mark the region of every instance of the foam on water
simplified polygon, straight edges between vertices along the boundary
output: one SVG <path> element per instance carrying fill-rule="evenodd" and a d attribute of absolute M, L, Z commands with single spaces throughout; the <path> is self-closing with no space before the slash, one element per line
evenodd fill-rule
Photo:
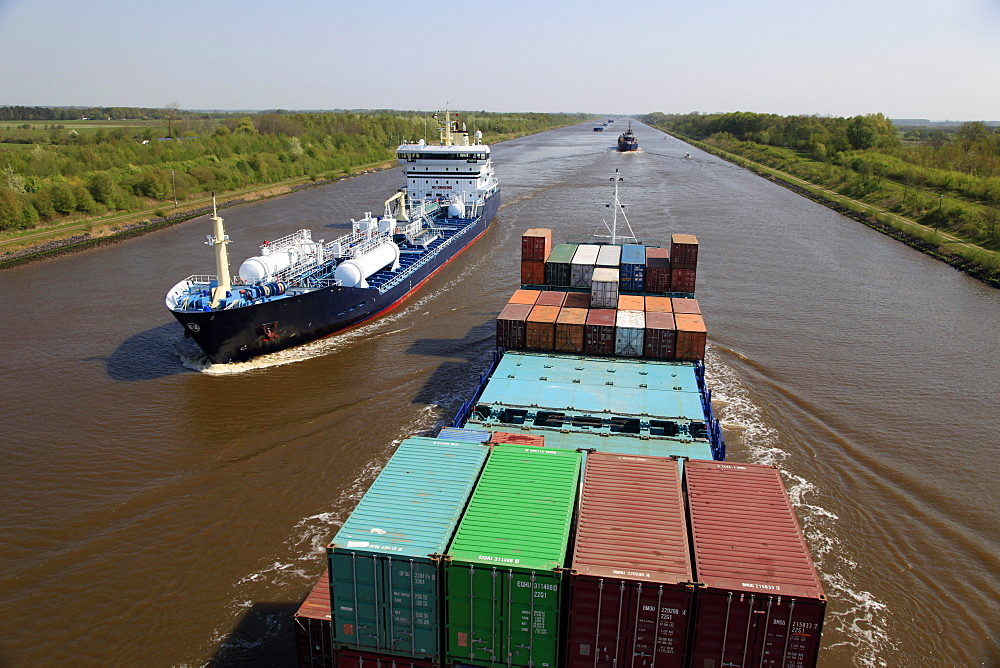
<path fill-rule="evenodd" d="M 713 404 L 728 439 L 732 439 L 740 450 L 746 451 L 748 462 L 775 466 L 782 472 L 790 500 L 795 508 L 812 555 L 830 602 L 826 615 L 824 637 L 834 635 L 840 638 L 826 646 L 825 653 L 837 647 L 850 647 L 855 666 L 889 666 L 887 658 L 896 649 L 888 633 L 887 607 L 872 594 L 858 587 L 851 578 L 857 564 L 846 551 L 836 529 L 837 515 L 820 503 L 824 492 L 818 485 L 796 472 L 796 455 L 785 449 L 780 431 L 766 423 L 763 409 L 755 403 L 737 368 L 746 358 L 734 351 L 710 345 L 707 352 L 706 381 L 713 393 Z M 727 443 L 727 453 L 734 450 Z"/>

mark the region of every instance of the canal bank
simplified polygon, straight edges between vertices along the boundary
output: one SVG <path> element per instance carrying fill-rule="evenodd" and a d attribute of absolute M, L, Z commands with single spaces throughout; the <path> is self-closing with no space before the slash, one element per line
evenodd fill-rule
<path fill-rule="evenodd" d="M 676 133 L 666 133 L 680 140 L 741 167 L 882 233 L 937 260 L 945 263 L 995 288 L 1000 288 L 1000 271 L 996 271 L 975 260 L 974 255 L 980 255 L 985 258 L 995 258 L 998 254 L 898 215 L 877 208 L 810 182 L 701 141 Z M 960 244 L 968 250 L 964 253 L 949 252 L 945 246 Z"/>

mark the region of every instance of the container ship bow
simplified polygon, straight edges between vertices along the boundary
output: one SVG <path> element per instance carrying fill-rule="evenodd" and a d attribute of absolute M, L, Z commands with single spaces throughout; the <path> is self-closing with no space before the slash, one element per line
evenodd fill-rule
<path fill-rule="evenodd" d="M 396 155 L 406 174 L 406 186 L 386 202 L 383 216 L 366 215 L 353 223 L 351 232 L 332 241 L 315 240 L 306 228 L 261 246 L 261 254 L 243 261 L 235 278 L 230 276 L 226 246 L 229 241 L 219 215 L 213 215 L 214 229 L 206 243 L 215 249 L 217 275 L 192 275 L 176 284 L 166 295 L 166 306 L 213 363 L 239 362 L 318 339 L 371 318 L 395 306 L 484 233 L 500 206 L 500 192 L 488 145 L 482 143 L 478 130 L 470 144 L 468 132 L 444 112 L 439 146 L 421 141 L 399 145 Z"/>

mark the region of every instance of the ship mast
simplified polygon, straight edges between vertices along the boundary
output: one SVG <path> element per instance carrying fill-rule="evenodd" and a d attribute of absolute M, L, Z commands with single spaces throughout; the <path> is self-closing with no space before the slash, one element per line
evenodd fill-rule
<path fill-rule="evenodd" d="M 213 229 L 214 235 L 207 235 L 206 245 L 214 245 L 218 285 L 213 289 L 211 305 L 213 309 L 218 307 L 221 300 L 227 296 L 231 289 L 231 280 L 229 270 L 228 256 L 226 246 L 230 241 L 224 230 L 223 219 L 217 215 L 215 196 L 213 192 Z"/>
<path fill-rule="evenodd" d="M 450 118 L 450 109 L 446 107 L 444 111 L 444 120 L 443 122 L 439 120 L 439 125 L 440 141 L 442 146 L 450 146 L 454 145 L 454 140 L 452 135 L 453 131 L 453 124 L 457 124 L 457 121 L 453 122 Z M 434 117 L 437 118 L 438 114 L 434 114 Z"/>
<path fill-rule="evenodd" d="M 635 243 L 636 239 L 626 215 L 625 210 L 625 205 L 621 203 L 618 194 L 619 184 L 623 179 L 620 174 L 620 170 L 616 168 L 614 176 L 609 179 L 615 183 L 612 202 L 605 205 L 613 209 L 613 219 L 610 228 L 606 221 L 602 221 L 605 227 L 611 235 L 599 234 L 595 230 L 594 238 L 609 238 L 612 245 L 618 244 L 620 240 Z M 618 215 L 620 211 L 625 226 L 629 234 L 618 235 Z"/>

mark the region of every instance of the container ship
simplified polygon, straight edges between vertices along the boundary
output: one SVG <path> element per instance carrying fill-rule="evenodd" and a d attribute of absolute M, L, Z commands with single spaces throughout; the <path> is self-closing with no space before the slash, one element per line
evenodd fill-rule
<path fill-rule="evenodd" d="M 638 150 L 638 142 L 637 137 L 631 128 L 631 123 L 630 121 L 625 131 L 619 136 L 617 145 L 618 151 L 623 152 L 634 151 Z"/>
<path fill-rule="evenodd" d="M 522 234 L 521 284 L 496 319 L 496 350 L 491 367 L 450 424 L 433 436 L 406 437 L 328 546 L 326 571 L 295 616 L 298 666 L 431 668 L 473 666 L 519 668 L 780 666 L 802 668 L 816 666 L 827 601 L 779 471 L 772 466 L 729 462 L 703 369 L 707 331 L 694 289 L 699 246 L 693 234 L 675 234 L 662 246 L 641 242 L 613 225 L 594 243 L 553 245 L 550 229 L 534 228 Z M 617 197 L 617 174 L 614 209 L 626 214 Z"/>
<path fill-rule="evenodd" d="M 230 275 L 226 245 L 229 241 L 219 215 L 213 215 L 214 229 L 206 243 L 215 249 L 217 275 L 193 275 L 177 283 L 166 295 L 166 306 L 214 364 L 238 362 L 320 338 L 371 318 L 394 307 L 486 231 L 500 205 L 500 190 L 488 147 L 477 130 L 470 145 L 468 132 L 445 111 L 440 126 L 440 145 L 430 145 L 423 140 L 398 146 L 397 159 L 404 169 L 407 185 L 386 202 L 383 215 L 366 214 L 361 220 L 352 220 L 351 232 L 332 241 L 314 240 L 308 229 L 260 245 L 261 254 L 243 261 L 235 278 Z"/>

